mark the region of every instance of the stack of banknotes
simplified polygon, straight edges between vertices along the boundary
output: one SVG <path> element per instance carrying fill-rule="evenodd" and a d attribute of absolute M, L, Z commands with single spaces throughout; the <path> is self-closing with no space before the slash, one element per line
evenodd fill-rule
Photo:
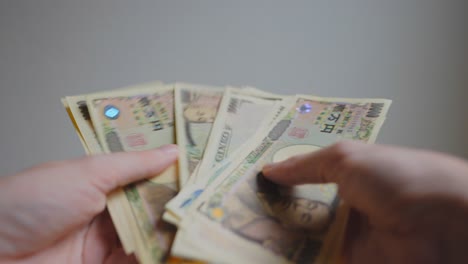
<path fill-rule="evenodd" d="M 341 140 L 356 140 L 371 143 L 375 141 L 392 101 L 383 99 L 360 99 L 319 97 L 314 95 L 278 95 L 250 87 L 213 87 L 181 83 L 167 84 L 155 82 L 116 90 L 83 95 L 64 97 L 62 101 L 88 155 L 126 151 L 138 151 L 152 149 L 168 144 L 178 144 L 180 152 L 178 163 L 152 178 L 123 187 L 109 195 L 107 206 L 126 254 L 133 253 L 141 263 L 331 263 L 338 262 L 349 210 L 337 195 L 337 187 L 333 184 L 309 184 L 293 187 L 279 186 L 264 178 L 260 171 L 265 164 L 284 160 L 292 156 L 315 151 Z"/>

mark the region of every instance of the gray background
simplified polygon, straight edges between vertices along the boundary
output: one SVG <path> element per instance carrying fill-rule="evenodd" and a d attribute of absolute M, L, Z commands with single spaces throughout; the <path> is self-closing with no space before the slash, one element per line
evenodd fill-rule
<path fill-rule="evenodd" d="M 84 152 L 60 102 L 62 96 L 115 88 L 153 80 L 160 80 L 165 82 L 180 81 L 214 85 L 251 85 L 274 92 L 291 93 L 312 93 L 325 96 L 361 97 L 382 97 L 395 100 L 377 142 L 433 149 L 468 157 L 468 126 L 466 102 L 468 98 L 468 1 L 439 0 L 337 1 L 132 1 L 114 0 L 100 1 L 30 0 L 0 0 L 0 132 L 0 174 L 5 175 L 47 160 L 80 157 Z"/>

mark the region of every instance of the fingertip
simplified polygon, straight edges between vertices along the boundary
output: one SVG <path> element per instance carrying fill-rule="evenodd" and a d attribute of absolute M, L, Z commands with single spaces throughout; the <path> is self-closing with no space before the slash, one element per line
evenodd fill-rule
<path fill-rule="evenodd" d="M 268 175 L 274 170 L 272 169 L 276 166 L 272 163 L 268 163 L 270 164 L 265 164 L 262 169 L 262 172 L 264 175 Z"/>
<path fill-rule="evenodd" d="M 262 169 L 262 173 L 265 177 L 266 178 L 276 183 L 283 184 L 288 184 L 288 178 L 283 169 L 282 168 L 282 163 L 270 163 L 265 165 Z"/>
<path fill-rule="evenodd" d="M 169 157 L 177 157 L 179 153 L 179 150 L 177 145 L 173 144 L 167 144 L 169 145 L 165 145 L 154 150 L 154 151 L 161 152 Z"/>
<path fill-rule="evenodd" d="M 275 178 L 277 173 L 274 172 L 276 172 L 278 168 L 278 164 L 276 163 L 271 163 L 264 165 L 262 169 L 262 174 L 268 178 Z"/>
<path fill-rule="evenodd" d="M 177 160 L 178 154 L 178 147 L 172 143 L 155 149 L 145 151 L 123 152 L 97 156 L 86 159 L 87 164 L 83 163 L 81 167 L 86 168 L 91 183 L 96 186 L 104 193 L 106 193 L 120 186 L 124 186 L 132 182 L 138 181 L 147 178 L 152 178 L 161 173 L 173 164 Z"/>
<path fill-rule="evenodd" d="M 177 159 L 179 154 L 179 150 L 177 145 L 173 144 L 168 144 L 149 151 L 148 150 L 146 154 L 150 154 L 151 166 L 151 170 L 153 170 L 153 174 L 158 174 L 165 170 L 167 168 L 171 166 Z"/>
<path fill-rule="evenodd" d="M 169 162 L 171 164 L 175 161 L 177 160 L 179 154 L 179 150 L 177 145 L 173 144 L 168 144 L 146 152 L 153 157 L 151 159 L 158 161 L 158 163 L 162 163 L 164 164 Z M 154 164 L 155 166 L 158 164 Z"/>

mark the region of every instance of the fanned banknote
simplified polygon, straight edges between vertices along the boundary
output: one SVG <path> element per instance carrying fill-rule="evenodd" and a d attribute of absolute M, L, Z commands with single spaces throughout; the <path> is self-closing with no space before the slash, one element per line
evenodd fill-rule
<path fill-rule="evenodd" d="M 281 161 L 293 155 L 314 151 L 345 139 L 373 142 L 384 120 L 391 101 L 382 99 L 357 99 L 298 96 L 285 114 L 261 139 L 234 162 L 204 192 L 185 216 L 182 222 L 173 247 L 173 254 L 181 256 L 205 260 L 214 259 L 224 259 L 223 263 L 330 263 L 335 260 L 344 230 L 346 214 L 342 209 L 335 184 L 310 184 L 289 188 L 278 186 L 267 180 L 260 173 L 264 164 Z M 198 241 L 200 251 L 191 250 L 186 248 L 188 241 Z"/>
<path fill-rule="evenodd" d="M 218 108 L 223 95 L 223 89 L 219 88 L 179 83 L 175 84 L 175 108 L 177 132 L 177 142 L 180 148 L 179 166 L 180 186 L 184 186 L 191 176 L 196 177 L 193 173 L 203 156 L 209 135 L 214 121 L 218 112 Z"/>
<path fill-rule="evenodd" d="M 276 112 L 275 109 L 284 97 L 276 95 L 275 97 L 270 95 L 266 98 L 259 95 L 255 96 L 247 91 L 231 88 L 227 88 L 220 106 L 216 120 L 213 126 L 205 152 L 202 159 L 198 173 L 198 180 L 209 174 L 215 166 L 231 155 L 249 139 L 255 135 L 260 127 L 272 120 L 268 117 Z"/>
<path fill-rule="evenodd" d="M 102 148 L 99 142 L 93 126 L 86 102 L 86 95 L 79 95 L 75 96 L 68 96 L 62 100 L 63 103 L 66 108 L 72 122 L 73 123 L 87 154 L 92 155 L 102 154 L 103 152 Z M 129 254 L 133 252 L 135 247 L 135 242 L 133 238 L 132 232 L 130 229 L 131 223 L 128 219 L 128 216 L 125 212 L 124 208 L 129 208 L 128 202 L 124 199 L 119 199 L 117 194 L 118 190 L 108 195 L 107 204 L 109 212 L 118 234 L 125 252 Z M 150 86 L 155 84 L 146 84 Z"/>
<path fill-rule="evenodd" d="M 86 142 L 85 142 L 81 132 L 71 111 L 69 102 L 65 99 L 67 98 L 61 98 L 62 105 L 63 105 L 73 125 L 81 143 L 87 155 L 88 154 L 89 156 L 90 152 Z"/>
<path fill-rule="evenodd" d="M 87 102 L 92 118 L 93 123 L 103 148 L 106 153 L 126 151 L 138 151 L 152 149 L 166 144 L 175 143 L 174 128 L 173 99 L 173 88 L 161 86 L 116 92 L 111 94 L 96 94 L 88 97 Z M 177 175 L 175 166 L 172 166 L 160 175 L 154 178 L 130 185 L 124 188 L 125 196 L 130 205 L 131 211 L 126 213 L 132 215 L 139 230 L 133 230 L 141 243 L 137 243 L 136 253 L 142 263 L 158 263 L 166 261 L 175 232 L 173 227 L 163 222 L 161 218 L 165 203 L 177 194 Z"/>
<path fill-rule="evenodd" d="M 255 134 L 274 119 L 278 113 L 283 96 L 274 96 L 268 95 L 268 98 L 264 98 L 256 93 L 255 97 L 251 92 L 233 88 L 227 88 L 225 92 L 216 117 L 202 161 L 199 166 L 196 180 L 192 181 L 184 187 L 178 195 L 165 206 L 168 210 L 167 214 L 171 214 L 180 220 L 187 209 L 201 193 L 212 177 L 222 172 L 222 169 L 227 166 L 228 162 L 221 163 L 227 158 L 237 151 L 250 140 L 252 142 Z M 178 225 L 178 222 L 171 222 Z"/>
<path fill-rule="evenodd" d="M 215 263 L 334 263 L 340 255 L 349 209 L 339 198 L 335 184 L 310 184 L 293 187 L 281 187 L 265 179 L 260 172 L 264 164 L 283 160 L 292 156 L 317 150 L 344 139 L 374 142 L 392 101 L 381 99 L 326 98 L 307 95 L 283 96 L 250 87 L 234 88 L 221 88 L 181 83 L 164 85 L 160 81 L 116 90 L 86 95 L 71 96 L 61 99 L 88 155 L 125 151 L 139 151 L 177 142 L 180 150 L 179 166 L 173 166 L 157 177 L 132 184 L 114 191 L 108 198 L 108 208 L 126 254 L 134 253 L 141 263 L 201 263 L 187 260 L 192 259 Z M 178 226 L 175 242 L 175 227 L 164 222 L 163 219 Z"/>

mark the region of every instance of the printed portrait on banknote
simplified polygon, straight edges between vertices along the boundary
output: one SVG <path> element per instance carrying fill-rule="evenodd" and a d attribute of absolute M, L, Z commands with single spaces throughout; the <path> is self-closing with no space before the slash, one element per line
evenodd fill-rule
<path fill-rule="evenodd" d="M 319 200 L 314 200 L 307 197 L 292 196 L 287 190 L 281 190 L 278 186 L 267 180 L 259 173 L 256 178 L 249 179 L 240 186 L 238 191 L 224 206 L 229 209 L 222 221 L 222 225 L 248 240 L 259 244 L 270 250 L 295 262 L 303 263 L 314 258 L 320 249 L 321 243 L 321 237 L 332 220 L 332 207 L 336 206 L 339 200 L 337 196 L 331 206 Z"/>
<path fill-rule="evenodd" d="M 181 90 L 181 98 L 183 106 L 183 116 L 185 124 L 185 131 L 187 142 L 186 148 L 189 160 L 188 161 L 189 172 L 192 173 L 195 169 L 203 155 L 209 134 L 210 134 L 212 126 L 217 114 L 220 101 L 222 97 L 222 93 L 210 93 L 196 92 L 188 90 Z"/>
<path fill-rule="evenodd" d="M 164 206 L 169 201 L 177 194 L 176 186 L 170 186 L 170 184 L 160 184 L 150 181 L 146 181 L 145 184 L 140 184 L 136 187 L 141 198 L 141 203 L 148 214 L 149 222 L 154 227 L 156 239 L 158 244 L 163 251 L 168 252 L 176 231 L 176 227 L 166 222 L 161 219 L 165 209 Z"/>
<path fill-rule="evenodd" d="M 295 155 L 318 150 L 343 139 L 352 139 L 367 142 L 374 139 L 388 108 L 386 101 L 331 101 L 327 100 L 298 98 L 296 102 L 284 117 L 274 125 L 261 142 L 239 163 L 235 169 L 212 186 L 210 196 L 198 211 L 216 223 L 223 229 L 228 230 L 247 241 L 258 245 L 275 255 L 281 256 L 290 261 L 302 263 L 313 263 L 319 255 L 324 240 L 335 217 L 336 211 L 340 202 L 335 184 L 308 184 L 290 188 L 280 187 L 266 180 L 259 174 L 264 164 L 281 161 Z"/>

